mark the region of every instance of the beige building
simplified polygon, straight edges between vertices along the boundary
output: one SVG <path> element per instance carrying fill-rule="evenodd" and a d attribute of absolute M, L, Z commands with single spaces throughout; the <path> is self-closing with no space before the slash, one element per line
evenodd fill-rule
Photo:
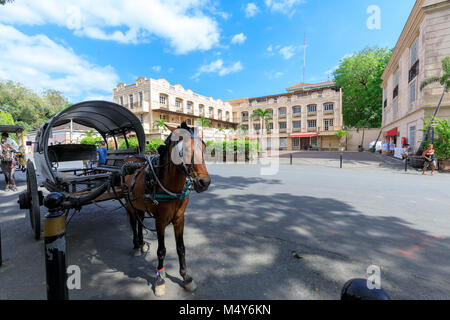
<path fill-rule="evenodd" d="M 420 84 L 425 78 L 441 75 L 441 60 L 446 56 L 450 56 L 450 0 L 417 0 L 397 43 L 390 59 L 382 76 L 383 100 L 383 114 L 382 127 L 384 136 L 399 147 L 406 141 L 416 152 L 423 136 L 422 132 L 424 119 L 429 119 L 433 114 L 444 89 L 438 84 L 431 85 L 420 91 Z M 448 93 L 444 98 L 438 117 L 450 119 L 450 96 Z"/>
<path fill-rule="evenodd" d="M 311 84 L 301 83 L 286 89 L 288 93 L 254 98 L 228 101 L 233 107 L 233 119 L 237 119 L 240 129 L 243 125 L 247 129 L 250 138 L 257 138 L 261 131 L 261 120 L 252 118 L 254 110 L 260 108 L 264 110 L 271 109 L 273 115 L 270 121 L 270 133 L 267 147 L 283 150 L 317 149 L 322 150 L 338 150 L 339 142 L 335 135 L 336 131 L 342 129 L 343 122 L 342 113 L 342 90 L 331 81 L 323 83 Z"/>
<path fill-rule="evenodd" d="M 123 83 L 118 84 L 113 90 L 113 101 L 131 110 L 142 122 L 146 135 L 147 141 L 156 138 L 162 138 L 170 133 L 154 127 L 153 125 L 157 119 L 165 119 L 168 125 L 178 125 L 185 120 L 188 125 L 196 125 L 195 120 L 201 117 L 205 117 L 211 121 L 212 128 L 204 128 L 204 140 L 213 140 L 226 136 L 228 129 L 237 127 L 232 118 L 232 107 L 229 103 L 210 97 L 206 97 L 195 93 L 190 89 L 185 89 L 179 84 L 172 85 L 165 79 L 155 79 L 139 77 L 135 83 L 127 85 Z"/>

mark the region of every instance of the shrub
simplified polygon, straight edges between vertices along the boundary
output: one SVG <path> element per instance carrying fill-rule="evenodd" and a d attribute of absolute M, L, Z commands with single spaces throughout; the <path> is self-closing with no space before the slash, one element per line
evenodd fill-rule
<path fill-rule="evenodd" d="M 152 154 L 156 154 L 159 146 L 164 145 L 164 141 L 160 139 L 152 139 L 149 144 L 146 145 L 146 152 Z"/>

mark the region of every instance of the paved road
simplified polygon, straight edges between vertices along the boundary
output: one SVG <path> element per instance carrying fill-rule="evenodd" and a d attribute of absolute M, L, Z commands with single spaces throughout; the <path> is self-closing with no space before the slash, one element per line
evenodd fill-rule
<path fill-rule="evenodd" d="M 356 277 L 367 277 L 367 267 L 373 264 L 382 267 L 382 286 L 394 299 L 450 299 L 450 242 L 449 175 L 441 174 L 424 176 L 412 171 L 406 173 L 393 169 L 369 166 L 363 169 L 308 165 L 282 165 L 275 176 L 261 176 L 258 165 L 208 165 L 213 182 L 208 193 L 192 195 L 186 218 L 185 240 L 188 266 L 199 287 L 193 295 L 182 290 L 172 229 L 168 228 L 166 240 L 167 296 L 156 298 L 151 290 L 155 280 L 156 254 L 156 236 L 148 233 L 145 238 L 151 243 L 151 251 L 146 257 L 131 258 L 131 236 L 123 209 L 112 211 L 119 206 L 116 201 L 84 207 L 81 213 L 75 216 L 68 227 L 68 262 L 80 266 L 82 273 L 82 289 L 69 292 L 72 299 L 337 299 L 344 281 Z M 0 299 L 45 299 L 45 275 L 43 255 L 43 242 L 34 242 L 27 219 L 16 203 L 17 195 L 1 193 L 0 198 L 0 222 L 2 230 L 4 264 L 0 269 Z M 19 174 L 20 190 L 24 188 L 24 177 Z M 303 258 L 297 259 L 291 255 L 296 252 Z M 5 185 L 1 179 L 0 189 Z"/>

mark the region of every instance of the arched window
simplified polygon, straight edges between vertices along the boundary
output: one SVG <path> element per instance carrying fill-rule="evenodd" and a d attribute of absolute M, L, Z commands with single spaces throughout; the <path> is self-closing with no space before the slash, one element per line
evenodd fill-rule
<path fill-rule="evenodd" d="M 324 111 L 333 111 L 334 109 L 334 104 L 332 103 L 325 103 L 324 106 Z"/>
<path fill-rule="evenodd" d="M 317 112 L 317 105 L 313 104 L 307 106 L 308 113 L 315 112 Z"/>

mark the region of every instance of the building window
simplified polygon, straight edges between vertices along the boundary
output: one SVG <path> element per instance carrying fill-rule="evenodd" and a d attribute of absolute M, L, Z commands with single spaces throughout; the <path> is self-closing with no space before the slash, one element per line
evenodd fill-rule
<path fill-rule="evenodd" d="M 299 106 L 295 107 L 293 107 L 293 114 L 296 115 L 301 114 L 301 107 Z"/>
<path fill-rule="evenodd" d="M 259 124 L 255 124 L 254 126 L 254 130 L 257 131 L 259 131 L 261 129 L 261 125 Z"/>
<path fill-rule="evenodd" d="M 208 113 L 209 116 L 212 117 L 213 117 L 214 111 L 215 110 L 211 107 L 210 106 Z"/>
<path fill-rule="evenodd" d="M 411 47 L 410 50 L 410 66 L 412 66 L 414 65 L 418 58 L 418 41 L 417 39 Z"/>
<path fill-rule="evenodd" d="M 333 127 L 333 119 L 327 119 L 329 120 L 324 120 L 324 129 L 325 131 L 329 131 L 329 128 L 332 127 Z"/>
<path fill-rule="evenodd" d="M 286 116 L 286 108 L 280 108 L 279 111 L 279 116 Z"/>
<path fill-rule="evenodd" d="M 267 146 L 266 144 L 267 148 L 268 149 L 272 148 L 272 140 L 273 139 L 269 138 L 267 140 Z"/>
<path fill-rule="evenodd" d="M 399 71 L 395 72 L 393 78 L 394 78 L 394 82 L 393 99 L 395 99 L 398 95 L 398 72 Z"/>
<path fill-rule="evenodd" d="M 293 128 L 296 129 L 300 129 L 301 127 L 301 121 L 293 121 Z"/>
<path fill-rule="evenodd" d="M 298 138 L 294 138 L 293 137 L 292 142 L 293 147 L 300 147 L 300 139 Z"/>
<path fill-rule="evenodd" d="M 199 112 L 201 115 L 204 111 L 204 107 L 201 103 L 199 106 Z"/>
<path fill-rule="evenodd" d="M 273 124 L 271 121 L 269 124 L 269 129 L 272 130 L 273 130 Z"/>
<path fill-rule="evenodd" d="M 333 111 L 334 105 L 331 103 L 326 103 L 328 104 L 324 104 L 324 111 Z"/>
<path fill-rule="evenodd" d="M 141 92 L 139 92 L 139 104 L 141 108 L 143 104 L 143 93 Z"/>
<path fill-rule="evenodd" d="M 317 106 L 315 105 L 308 105 L 308 112 L 317 112 Z"/>
<path fill-rule="evenodd" d="M 186 121 L 188 125 L 189 125 L 193 124 L 191 123 L 191 119 L 187 119 Z"/>
<path fill-rule="evenodd" d="M 396 116 L 397 114 L 398 104 L 398 100 L 395 100 L 393 103 L 393 115 Z"/>
<path fill-rule="evenodd" d="M 408 143 L 410 146 L 413 152 L 415 151 L 416 137 L 416 126 L 410 126 L 409 128 L 409 132 Z"/>
<path fill-rule="evenodd" d="M 191 102 L 187 102 L 187 110 L 190 111 L 192 110 L 193 103 Z"/>
<path fill-rule="evenodd" d="M 129 103 L 131 108 L 133 108 L 133 95 L 129 95 Z"/>
<path fill-rule="evenodd" d="M 242 119 L 243 121 L 248 120 L 248 116 L 249 116 L 248 112 L 242 112 Z"/>
<path fill-rule="evenodd" d="M 308 128 L 316 128 L 317 124 L 316 120 L 308 120 Z"/>
<path fill-rule="evenodd" d="M 285 122 L 279 122 L 279 129 L 282 130 L 284 129 L 284 131 L 287 127 L 287 123 Z"/>
<path fill-rule="evenodd" d="M 124 106 L 123 105 L 123 98 L 121 95 L 120 100 L 120 105 Z"/>
<path fill-rule="evenodd" d="M 415 102 L 416 98 L 416 82 L 414 81 L 410 87 L 410 103 L 411 103 Z"/>
<path fill-rule="evenodd" d="M 318 137 L 311 137 L 311 146 L 313 147 L 317 147 L 317 145 Z"/>
<path fill-rule="evenodd" d="M 180 99 L 176 99 L 176 107 L 177 109 L 181 109 L 182 107 L 182 101 Z"/>
<path fill-rule="evenodd" d="M 280 148 L 286 148 L 287 146 L 287 138 L 283 137 L 281 138 L 280 139 Z"/>
<path fill-rule="evenodd" d="M 160 95 L 160 104 L 165 105 L 166 105 L 166 96 Z"/>
<path fill-rule="evenodd" d="M 140 121 L 143 125 L 144 122 L 144 119 L 143 114 L 140 114 Z"/>

